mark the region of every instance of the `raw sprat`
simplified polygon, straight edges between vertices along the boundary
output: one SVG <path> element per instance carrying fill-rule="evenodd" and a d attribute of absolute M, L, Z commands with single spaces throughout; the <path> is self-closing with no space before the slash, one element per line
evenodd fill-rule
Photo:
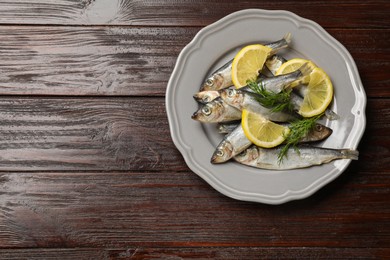
<path fill-rule="evenodd" d="M 193 119 L 206 123 L 219 123 L 218 128 L 225 136 L 215 150 L 211 158 L 211 163 L 222 163 L 232 159 L 243 164 L 259 168 L 284 170 L 297 168 L 308 167 L 325 163 L 338 159 L 357 159 L 358 154 L 356 150 L 321 148 L 310 145 L 301 146 L 305 140 L 316 141 L 324 140 L 333 133 L 331 129 L 318 123 L 324 114 L 330 120 L 337 120 L 339 116 L 328 108 L 333 98 L 333 85 L 329 76 L 313 62 L 309 60 L 298 58 L 287 61 L 280 55 L 273 55 L 279 50 L 286 47 L 291 40 L 291 34 L 285 38 L 267 46 L 257 44 L 244 47 L 238 52 L 233 60 L 228 62 L 223 68 L 224 72 L 231 71 L 227 78 L 233 79 L 229 84 L 215 85 L 215 79 L 221 75 L 219 70 L 206 80 L 201 92 L 195 94 L 193 98 L 202 103 L 198 111 L 194 113 Z M 206 84 L 211 82 L 213 76 L 213 85 Z"/>
<path fill-rule="evenodd" d="M 241 122 L 233 122 L 231 123 L 220 123 L 218 126 L 218 132 L 226 135 L 217 147 L 211 158 L 211 163 L 221 163 L 225 162 L 244 151 L 244 150 L 252 145 L 252 142 L 246 136 L 242 127 Z M 320 141 L 325 139 L 332 133 L 331 129 L 321 124 L 317 123 L 307 134 L 301 137 L 298 141 L 298 143 L 304 143 L 315 142 Z M 286 127 L 290 127 L 290 123 L 281 123 L 282 126 Z"/>
<path fill-rule="evenodd" d="M 213 90 L 217 90 L 229 87 L 229 86 L 233 85 L 232 78 L 232 64 L 233 60 L 229 60 L 228 62 L 221 67 L 215 71 L 208 77 L 206 79 L 201 86 L 200 91 Z M 287 33 L 283 38 L 277 41 L 263 45 L 267 48 L 271 50 L 266 56 L 272 55 L 283 49 L 288 47 L 288 46 L 291 41 L 291 34 Z"/>

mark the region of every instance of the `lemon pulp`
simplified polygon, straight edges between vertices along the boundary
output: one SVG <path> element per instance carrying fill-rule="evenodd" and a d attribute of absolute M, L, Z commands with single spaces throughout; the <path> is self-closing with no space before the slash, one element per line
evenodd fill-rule
<path fill-rule="evenodd" d="M 261 115 L 244 109 L 242 112 L 242 122 L 241 122 L 243 130 L 246 136 L 251 142 L 260 147 L 269 148 L 275 147 L 283 142 L 289 132 L 289 128 L 284 126 L 280 125 L 268 120 Z"/>
<path fill-rule="evenodd" d="M 241 49 L 236 55 L 233 60 L 232 65 L 232 82 L 236 88 L 240 88 L 247 85 L 247 80 L 256 80 L 260 72 L 263 67 L 265 62 L 269 55 L 272 50 L 271 48 L 260 44 L 255 44 L 253 45 L 249 45 Z"/>

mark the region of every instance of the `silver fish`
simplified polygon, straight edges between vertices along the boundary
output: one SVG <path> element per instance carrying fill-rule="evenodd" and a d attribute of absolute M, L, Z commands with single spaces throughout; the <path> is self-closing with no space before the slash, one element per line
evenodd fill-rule
<path fill-rule="evenodd" d="M 211 159 L 211 163 L 220 163 L 225 162 L 243 151 L 253 143 L 248 139 L 247 139 L 241 126 L 239 123 L 234 130 L 226 136 L 220 143 L 217 147 Z M 332 130 L 325 126 L 320 124 L 316 124 L 310 132 L 298 142 L 303 143 L 320 141 L 325 139 L 332 134 Z M 288 127 L 290 125 L 287 123 L 285 124 L 281 124 Z M 227 124 L 230 126 L 235 124 Z"/>
<path fill-rule="evenodd" d="M 317 123 L 316 123 L 314 127 L 310 130 L 308 134 L 300 140 L 301 143 L 314 142 L 323 140 L 330 136 L 333 132 L 334 131 L 330 128 L 324 125 Z M 223 134 L 227 134 L 231 133 L 234 129 L 240 125 L 242 123 L 239 121 L 232 121 L 234 122 L 220 123 L 217 125 L 218 133 Z M 290 123 L 285 122 L 281 122 L 277 124 L 287 127 L 291 126 L 290 125 Z"/>
<path fill-rule="evenodd" d="M 291 92 L 290 95 L 290 101 L 293 107 L 293 110 L 297 112 L 298 113 L 303 103 L 303 98 L 297 94 L 296 94 L 293 92 Z"/>
<path fill-rule="evenodd" d="M 228 134 L 232 132 L 241 122 L 239 121 L 234 121 L 232 122 L 220 123 L 217 125 L 217 129 L 218 133 L 223 134 Z"/>
<path fill-rule="evenodd" d="M 221 97 L 227 104 L 232 106 L 240 110 L 246 109 L 253 112 L 261 114 L 264 117 L 269 120 L 279 122 L 285 122 L 293 120 L 297 118 L 293 115 L 285 112 L 274 112 L 270 109 L 263 106 L 257 101 L 253 93 L 248 92 L 240 89 L 227 89 L 221 91 Z"/>
<path fill-rule="evenodd" d="M 268 78 L 265 78 L 259 81 L 258 85 L 259 83 L 266 90 L 271 91 L 275 93 L 279 93 L 280 92 L 289 86 L 291 83 L 303 81 L 307 76 L 309 76 L 312 71 L 312 68 L 306 63 L 300 67 L 300 68 L 293 72 Z M 245 87 L 246 89 L 249 87 Z"/>
<path fill-rule="evenodd" d="M 201 106 L 198 111 L 197 111 L 192 115 L 192 119 L 202 122 L 206 123 L 210 123 L 227 122 L 241 119 L 241 111 L 229 105 L 220 98 L 218 98 L 210 102 Z"/>
<path fill-rule="evenodd" d="M 210 90 L 217 90 L 222 89 L 228 87 L 232 85 L 231 72 L 231 67 L 233 59 L 232 59 L 211 74 L 203 83 L 199 91 Z M 291 33 L 287 33 L 281 40 L 264 45 L 273 49 L 269 55 L 272 55 L 284 48 L 288 47 L 291 41 Z"/>
<path fill-rule="evenodd" d="M 292 149 L 288 149 L 287 156 L 279 164 L 278 157 L 281 148 L 275 148 L 267 149 L 258 147 L 254 145 L 233 158 L 237 161 L 242 164 L 258 168 L 277 170 L 287 170 L 310 167 L 315 165 L 319 165 L 330 162 L 337 159 L 348 159 L 357 160 L 359 154 L 357 150 L 343 149 L 335 149 L 323 148 L 308 146 L 297 146 L 298 150 Z"/>
<path fill-rule="evenodd" d="M 200 87 L 200 91 L 211 90 L 217 90 L 221 89 L 226 88 L 233 85 L 231 76 L 232 62 L 234 60 L 230 60 L 225 64 L 221 67 L 212 73 L 203 83 L 201 89 Z"/>
<path fill-rule="evenodd" d="M 307 135 L 300 140 L 299 143 L 304 143 L 321 141 L 329 137 L 333 132 L 334 131 L 330 128 L 318 123 L 316 123 L 314 127 L 309 131 Z"/>
<path fill-rule="evenodd" d="M 291 104 L 293 105 L 293 109 L 298 113 L 302 105 L 304 99 L 299 95 L 293 92 L 291 92 L 290 95 Z M 336 120 L 340 118 L 335 112 L 328 108 L 327 108 L 324 113 L 326 117 L 330 120 Z"/>
<path fill-rule="evenodd" d="M 265 63 L 265 67 L 273 74 L 271 75 L 276 75 L 277 70 L 279 69 L 281 65 L 287 61 L 285 58 L 277 54 L 274 55 L 268 59 L 267 59 Z"/>
<path fill-rule="evenodd" d="M 270 58 L 266 60 L 265 65 L 273 75 L 275 75 L 280 66 L 287 61 L 285 58 L 280 55 L 275 54 Z M 296 97 L 292 96 L 293 102 L 299 102 L 294 104 L 296 107 L 299 103 L 299 107 L 297 107 L 293 108 L 297 111 L 299 111 L 300 105 L 303 100 L 302 96 L 303 97 L 306 95 L 307 91 L 307 85 L 301 84 L 293 88 L 295 93 L 296 93 L 300 96 L 302 100 L 301 101 Z M 330 120 L 336 120 L 340 118 L 335 112 L 328 108 L 327 108 L 324 113 L 326 117 Z"/>
<path fill-rule="evenodd" d="M 197 102 L 204 104 L 208 103 L 219 97 L 220 97 L 220 91 L 222 90 L 204 90 L 206 91 L 201 91 L 199 92 L 194 94 L 193 97 Z M 233 86 L 229 87 L 232 88 L 236 88 Z"/>
<path fill-rule="evenodd" d="M 201 91 L 193 95 L 194 99 L 198 102 L 204 104 L 208 103 L 219 97 L 220 97 L 220 92 L 216 90 L 207 90 L 205 91 Z"/>
<path fill-rule="evenodd" d="M 272 49 L 271 53 L 268 55 L 271 56 L 275 54 L 281 50 L 287 48 L 291 42 L 292 38 L 292 34 L 290 33 L 286 33 L 283 38 L 277 41 L 266 44 L 264 45 Z"/>
<path fill-rule="evenodd" d="M 253 143 L 246 137 L 240 123 L 231 133 L 225 136 L 225 137 L 217 147 L 211 158 L 211 163 L 221 163 L 225 162 L 230 159 L 234 156 L 240 153 L 249 147 Z"/>

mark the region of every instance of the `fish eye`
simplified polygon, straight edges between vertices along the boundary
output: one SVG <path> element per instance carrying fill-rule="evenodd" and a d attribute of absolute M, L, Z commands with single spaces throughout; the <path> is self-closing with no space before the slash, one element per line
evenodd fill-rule
<path fill-rule="evenodd" d="M 214 81 L 212 78 L 210 78 L 206 80 L 206 85 L 211 86 L 213 85 Z"/>
<path fill-rule="evenodd" d="M 225 153 L 221 150 L 218 150 L 216 153 L 217 156 L 222 157 L 224 154 Z"/>
<path fill-rule="evenodd" d="M 228 89 L 227 93 L 229 97 L 230 97 L 234 96 L 235 92 L 233 89 Z"/>
<path fill-rule="evenodd" d="M 202 109 L 202 113 L 206 115 L 207 116 L 211 114 L 211 110 L 208 106 L 204 106 Z"/>
<path fill-rule="evenodd" d="M 317 124 L 315 127 L 316 131 L 322 131 L 323 128 L 322 125 Z"/>

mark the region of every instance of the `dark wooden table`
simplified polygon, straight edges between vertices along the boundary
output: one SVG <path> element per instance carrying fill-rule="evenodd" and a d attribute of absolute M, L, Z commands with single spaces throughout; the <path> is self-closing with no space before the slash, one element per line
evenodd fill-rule
<path fill-rule="evenodd" d="M 0 259 L 107 259 L 111 258 L 152 259 L 319 259 L 384 259 L 390 257 L 390 86 L 390 1 L 261 1 L 127 0 L 1 0 L 0 8 Z M 233 200 L 217 192 L 188 168 L 171 140 L 164 102 L 167 83 L 179 53 L 201 28 L 235 11 L 247 8 L 276 9 L 287 10 L 317 22 L 346 47 L 356 61 L 368 99 L 366 132 L 359 146 L 360 156 L 342 175 L 309 198 L 275 206 Z"/>

